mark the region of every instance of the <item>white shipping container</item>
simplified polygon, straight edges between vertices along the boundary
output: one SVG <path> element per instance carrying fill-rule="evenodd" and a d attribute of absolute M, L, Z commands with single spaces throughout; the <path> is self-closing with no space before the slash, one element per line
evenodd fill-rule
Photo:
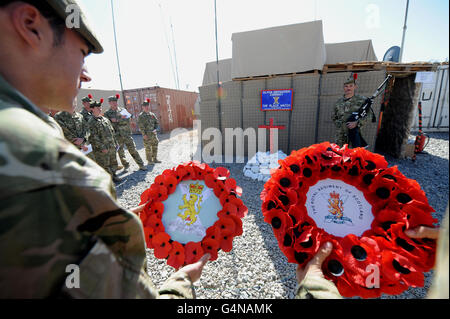
<path fill-rule="evenodd" d="M 422 107 L 422 129 L 424 132 L 443 131 L 449 131 L 449 65 L 442 65 L 437 68 L 437 71 L 433 72 L 433 76 L 431 81 L 426 81 L 421 84 L 418 101 L 421 101 Z M 419 131 L 419 117 L 418 108 L 416 105 L 414 112 L 414 119 L 412 123 L 411 131 Z"/>

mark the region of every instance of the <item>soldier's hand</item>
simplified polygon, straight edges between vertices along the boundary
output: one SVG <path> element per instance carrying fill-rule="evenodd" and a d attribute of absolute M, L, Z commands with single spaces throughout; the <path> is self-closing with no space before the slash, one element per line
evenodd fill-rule
<path fill-rule="evenodd" d="M 80 145 L 82 144 L 84 140 L 81 138 L 75 138 L 74 140 L 73 138 L 73 143 L 76 145 Z"/>
<path fill-rule="evenodd" d="M 109 152 L 107 151 L 109 150 L 106 149 L 102 150 L 102 154 L 103 152 L 105 154 Z"/>
<path fill-rule="evenodd" d="M 418 227 L 411 229 L 406 230 L 405 233 L 408 237 L 413 238 L 420 239 L 425 238 L 434 239 L 438 239 L 439 235 L 439 228 L 434 228 L 423 226 L 418 226 Z"/>
<path fill-rule="evenodd" d="M 84 145 L 83 146 L 82 144 L 81 149 L 86 152 L 88 149 L 88 147 Z"/>
<path fill-rule="evenodd" d="M 357 126 L 358 122 L 356 121 L 354 122 L 347 122 L 346 125 L 348 129 L 353 129 Z"/>
<path fill-rule="evenodd" d="M 179 271 L 185 272 L 190 278 L 192 282 L 193 283 L 200 279 L 203 269 L 208 260 L 212 257 L 211 256 L 208 252 L 198 261 L 195 263 L 188 265 L 185 266 L 179 269 Z"/>
<path fill-rule="evenodd" d="M 323 278 L 324 276 L 322 270 L 322 264 L 325 259 L 329 256 L 332 250 L 333 246 L 331 242 L 327 242 L 320 247 L 316 255 L 307 263 L 305 267 L 298 266 L 296 272 L 296 276 L 298 283 L 301 283 L 307 274 L 312 275 L 318 276 Z"/>

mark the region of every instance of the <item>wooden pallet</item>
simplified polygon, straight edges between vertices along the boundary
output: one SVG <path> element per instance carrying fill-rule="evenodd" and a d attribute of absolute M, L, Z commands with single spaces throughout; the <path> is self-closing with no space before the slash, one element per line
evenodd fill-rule
<path fill-rule="evenodd" d="M 432 71 L 436 69 L 438 64 L 434 63 L 422 62 L 405 63 L 389 62 L 379 61 L 381 62 L 372 62 L 369 61 L 365 62 L 341 63 L 333 64 L 329 64 L 325 65 L 322 71 L 323 74 L 334 72 L 343 72 L 366 71 L 385 70 L 390 73 L 412 73 L 424 71 Z"/>
<path fill-rule="evenodd" d="M 269 79 L 279 77 L 291 77 L 299 75 L 303 75 L 318 74 L 322 71 L 319 70 L 310 70 L 312 71 L 303 72 L 299 72 L 280 74 L 265 75 L 255 76 L 243 77 L 237 78 L 233 78 L 233 81 L 243 81 L 254 80 Z"/>

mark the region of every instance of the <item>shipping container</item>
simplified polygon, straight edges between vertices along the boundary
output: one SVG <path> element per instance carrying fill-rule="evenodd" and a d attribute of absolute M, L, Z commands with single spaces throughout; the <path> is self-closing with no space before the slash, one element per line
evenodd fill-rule
<path fill-rule="evenodd" d="M 189 128 L 193 126 L 194 112 L 194 107 L 198 97 L 198 93 L 171 89 L 156 86 L 154 87 L 124 90 L 124 96 L 127 109 L 133 116 L 131 122 L 133 133 L 138 133 L 139 131 L 137 124 L 138 115 L 142 110 L 142 104 L 148 97 L 150 100 L 150 111 L 156 115 L 159 121 L 161 132 L 167 132 L 180 127 Z"/>
<path fill-rule="evenodd" d="M 432 78 L 424 83 L 421 83 L 419 94 L 419 100 L 422 106 L 422 128 L 424 132 L 441 131 L 449 131 L 449 66 L 448 64 L 439 66 L 435 72 L 432 72 Z M 418 108 L 416 104 L 414 115 L 414 119 L 412 123 L 411 131 L 417 131 L 419 128 L 419 123 Z"/>

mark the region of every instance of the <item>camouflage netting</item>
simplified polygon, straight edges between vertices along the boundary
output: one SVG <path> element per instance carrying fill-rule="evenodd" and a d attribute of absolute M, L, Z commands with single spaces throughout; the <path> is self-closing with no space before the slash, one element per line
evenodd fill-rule
<path fill-rule="evenodd" d="M 413 114 L 414 107 L 416 106 L 416 99 L 415 95 L 416 91 L 416 84 L 414 83 L 415 75 L 414 74 L 404 78 L 396 78 L 394 87 L 390 95 L 389 102 L 384 111 L 380 131 L 379 131 L 376 143 L 376 150 L 386 153 L 394 157 L 399 158 L 402 152 L 402 148 L 406 143 L 409 133 L 409 129 Z"/>

